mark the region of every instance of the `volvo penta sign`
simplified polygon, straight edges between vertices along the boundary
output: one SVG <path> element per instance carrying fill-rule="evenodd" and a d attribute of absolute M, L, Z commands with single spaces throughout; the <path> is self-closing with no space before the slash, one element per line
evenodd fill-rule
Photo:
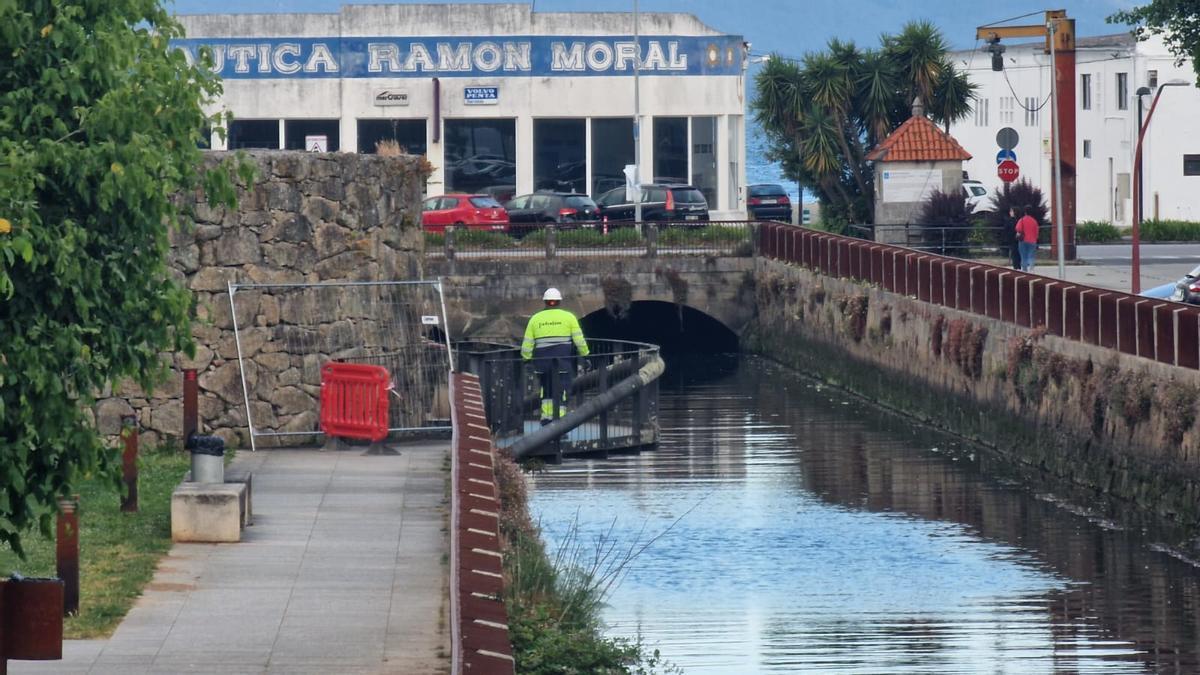
<path fill-rule="evenodd" d="M 191 62 L 195 62 L 202 47 L 211 50 L 214 72 L 227 79 L 422 77 L 551 76 L 630 75 L 636 66 L 643 75 L 741 75 L 743 64 L 743 42 L 739 36 L 644 36 L 635 42 L 632 37 L 529 36 L 525 37 L 365 38 L 204 38 L 172 40 L 173 47 L 183 50 Z"/>
<path fill-rule="evenodd" d="M 498 103 L 499 99 L 499 87 L 493 86 L 473 86 L 464 88 L 464 103 L 468 105 L 493 105 Z"/>

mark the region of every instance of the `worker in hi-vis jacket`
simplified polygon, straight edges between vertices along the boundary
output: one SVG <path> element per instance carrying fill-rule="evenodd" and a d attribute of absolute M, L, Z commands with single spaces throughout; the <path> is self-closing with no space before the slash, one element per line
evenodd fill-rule
<path fill-rule="evenodd" d="M 541 391 L 541 419 L 543 426 L 553 420 L 554 412 L 554 396 L 560 399 L 559 416 L 565 415 L 567 396 L 575 369 L 575 354 L 586 357 L 590 352 L 577 318 L 569 311 L 561 308 L 562 296 L 558 289 L 549 287 L 542 296 L 546 307 L 532 316 L 527 324 L 521 348 L 522 357 L 527 361 L 532 360 L 534 368 L 538 375 Z"/>

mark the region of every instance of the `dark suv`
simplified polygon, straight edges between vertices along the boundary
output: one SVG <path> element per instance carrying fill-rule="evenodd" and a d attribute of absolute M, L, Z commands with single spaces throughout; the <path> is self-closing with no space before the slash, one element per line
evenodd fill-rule
<path fill-rule="evenodd" d="M 792 207 L 790 200 L 782 186 L 775 184 L 758 184 L 748 186 L 748 194 L 747 207 L 752 220 L 778 220 L 791 223 L 792 213 Z"/>
<path fill-rule="evenodd" d="M 701 223 L 709 221 L 709 213 L 707 201 L 700 190 L 691 185 L 679 184 L 654 184 L 641 186 L 642 219 L 646 221 L 693 223 Z M 621 187 L 610 190 L 597 199 L 601 214 L 611 221 L 624 222 L 632 222 L 635 218 L 635 205 L 626 199 L 626 187 Z"/>
<path fill-rule="evenodd" d="M 583 194 L 562 192 L 538 192 L 519 196 L 506 203 L 505 208 L 508 212 L 512 231 L 516 233 L 533 229 L 539 224 L 552 223 L 566 224 L 570 223 L 593 222 L 599 219 L 597 204 L 588 196 Z"/>

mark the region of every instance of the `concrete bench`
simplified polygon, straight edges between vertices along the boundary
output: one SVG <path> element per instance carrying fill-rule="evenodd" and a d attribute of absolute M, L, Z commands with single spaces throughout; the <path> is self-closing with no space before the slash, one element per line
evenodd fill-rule
<path fill-rule="evenodd" d="M 246 485 L 241 497 L 240 508 L 242 528 L 253 525 L 252 490 L 253 472 L 246 468 L 231 465 L 225 468 L 224 476 L 226 484 L 234 483 Z M 185 483 L 191 482 L 191 474 L 190 469 L 185 475 L 183 479 Z"/>
<path fill-rule="evenodd" d="M 239 541 L 244 520 L 247 486 L 243 483 L 223 483 L 219 484 L 183 482 L 172 493 L 171 508 L 172 541 L 177 542 L 234 543 Z"/>

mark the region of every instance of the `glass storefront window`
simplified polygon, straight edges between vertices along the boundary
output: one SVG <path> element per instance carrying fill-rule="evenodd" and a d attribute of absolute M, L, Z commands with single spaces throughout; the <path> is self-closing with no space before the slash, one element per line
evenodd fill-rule
<path fill-rule="evenodd" d="M 688 183 L 688 149 L 687 145 L 688 127 L 688 117 L 655 117 L 653 121 L 653 145 L 654 182 L 665 183 Z"/>
<path fill-rule="evenodd" d="M 533 124 L 534 158 L 534 189 L 582 193 L 586 191 L 586 121 L 582 119 L 535 119 Z"/>
<path fill-rule="evenodd" d="M 516 183 L 516 146 L 515 119 L 447 119 L 444 123 L 445 173 L 446 192 L 460 192 L 477 193 L 510 189 Z"/>
<path fill-rule="evenodd" d="M 229 150 L 244 149 L 279 149 L 279 122 L 276 118 L 269 120 L 234 120 L 230 122 L 227 137 L 227 146 Z"/>
<path fill-rule="evenodd" d="M 304 119 L 302 120 L 285 120 L 285 149 L 292 150 L 310 150 L 306 145 L 306 136 L 326 136 L 326 152 L 334 152 L 339 150 L 340 130 L 338 119 Z"/>
<path fill-rule="evenodd" d="M 691 121 L 692 129 L 691 184 L 699 189 L 707 201 L 710 209 L 717 209 L 717 167 L 716 160 L 717 126 L 715 117 L 693 117 Z"/>
<path fill-rule="evenodd" d="M 427 153 L 426 132 L 426 119 L 359 119 L 357 122 L 358 152 L 364 154 L 375 154 L 378 143 L 382 141 L 395 141 L 406 154 L 423 155 Z"/>
<path fill-rule="evenodd" d="M 633 118 L 596 118 L 591 120 L 592 130 L 591 156 L 592 178 L 591 195 L 595 198 L 614 188 L 625 186 L 624 167 L 634 163 Z"/>

